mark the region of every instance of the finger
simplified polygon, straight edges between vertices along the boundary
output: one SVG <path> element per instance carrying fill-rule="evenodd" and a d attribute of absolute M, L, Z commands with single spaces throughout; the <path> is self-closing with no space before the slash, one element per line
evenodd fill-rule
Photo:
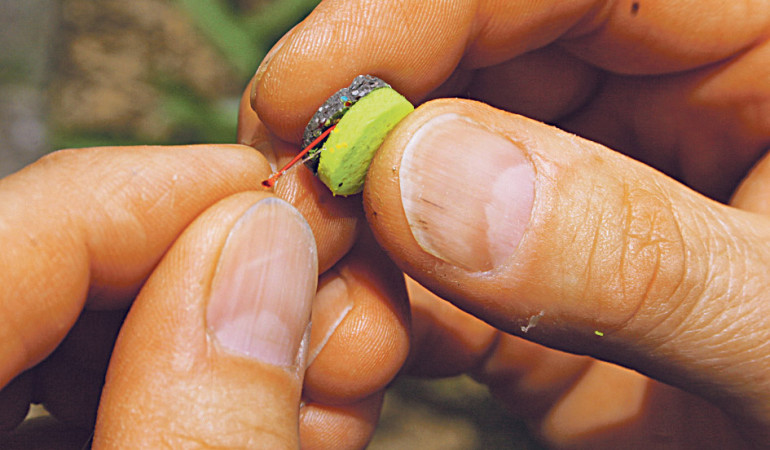
<path fill-rule="evenodd" d="M 347 256 L 321 277 L 313 305 L 308 362 L 303 389 L 303 404 L 300 414 L 300 436 L 302 448 L 364 448 L 369 441 L 376 427 L 385 389 L 402 368 L 409 351 L 409 313 L 402 273 L 382 253 L 366 234 Z"/>
<path fill-rule="evenodd" d="M 533 432 L 550 447 L 611 449 L 620 448 L 745 448 L 749 446 L 723 412 L 701 398 L 648 378 L 634 371 L 587 357 L 556 351 L 505 333 L 480 369 L 473 373 L 474 378 L 488 385 L 491 393 L 505 404 L 513 413 L 527 422 Z"/>
<path fill-rule="evenodd" d="M 593 101 L 598 90 L 604 88 L 606 76 L 597 67 L 579 59 L 558 46 L 550 46 L 542 49 L 532 51 L 500 64 L 474 71 L 470 79 L 466 84 L 467 96 L 498 108 L 518 113 L 534 119 L 551 123 L 556 123 L 565 117 L 569 117 Z M 455 87 L 445 97 L 459 91 Z"/>
<path fill-rule="evenodd" d="M 647 77 L 607 77 L 586 106 L 560 122 L 559 126 L 643 161 L 673 176 L 702 193 L 718 200 L 727 201 L 739 182 L 770 145 L 770 124 L 755 112 L 770 103 L 770 91 L 761 80 L 767 78 L 766 63 L 770 57 L 770 46 L 765 42 L 726 61 L 701 70 L 658 78 L 652 81 Z"/>
<path fill-rule="evenodd" d="M 656 448 L 665 443 L 680 448 L 702 448 L 719 443 L 719 448 L 741 448 L 734 443 L 742 443 L 729 426 L 721 412 L 703 400 L 653 381 L 635 372 L 590 358 L 553 350 L 508 334 L 494 332 L 495 339 L 485 347 L 471 345 L 494 329 L 425 290 L 412 281 L 410 292 L 412 302 L 414 335 L 409 374 L 453 375 L 452 369 L 470 372 L 475 379 L 487 385 L 491 393 L 518 417 L 526 421 L 532 430 L 542 441 L 555 448 Z M 421 320 L 421 314 L 429 314 L 430 320 Z M 533 322 L 528 329 L 538 325 Z"/>
<path fill-rule="evenodd" d="M 455 376 L 474 370 L 490 356 L 490 352 L 496 347 L 500 334 L 498 330 L 437 296 L 407 276 L 407 285 L 411 307 L 412 325 L 412 344 L 406 371 L 411 375 L 435 377 L 446 377 Z"/>
<path fill-rule="evenodd" d="M 305 170 L 291 170 L 278 181 L 274 192 L 297 207 L 309 221 L 317 238 L 319 250 L 319 270 L 326 273 L 319 283 L 319 290 L 314 302 L 308 368 L 305 380 L 304 398 L 300 424 L 302 448 L 337 448 L 343 443 L 350 448 L 364 447 L 375 429 L 385 388 L 402 366 L 408 352 L 408 316 L 401 272 L 381 256 L 381 252 L 366 239 L 341 262 L 337 263 L 352 247 L 363 218 L 358 198 L 333 198 L 325 186 Z M 248 88 L 241 99 L 238 134 L 240 143 L 254 147 L 266 157 L 274 171 L 292 159 L 299 149 L 275 138 L 261 122 L 249 104 Z M 330 243 L 340 243 L 334 251 L 328 248 Z M 340 369 L 355 366 L 354 371 Z"/>
<path fill-rule="evenodd" d="M 351 404 L 334 406 L 317 403 L 305 403 L 302 407 L 300 413 L 300 448 L 316 449 L 365 448 L 371 439 L 378 421 L 385 391 L 381 391 L 371 396 Z"/>
<path fill-rule="evenodd" d="M 665 445 L 681 448 L 742 448 L 748 446 L 734 430 L 722 412 L 700 398 L 649 379 L 635 372 L 590 358 L 553 350 L 508 334 L 504 334 L 444 301 L 412 281 L 408 283 L 412 308 L 413 337 L 408 372 L 412 374 L 435 376 L 449 376 L 468 371 L 476 380 L 486 384 L 495 398 L 503 402 L 509 410 L 529 424 L 533 432 L 547 445 L 558 448 L 656 448 Z M 531 322 L 525 329 L 538 326 L 536 322 Z M 493 336 L 491 342 L 483 338 Z"/>
<path fill-rule="evenodd" d="M 258 71 L 253 106 L 267 126 L 283 139 L 296 142 L 314 110 L 337 89 L 347 85 L 355 75 L 368 73 L 382 77 L 413 101 L 418 101 L 440 85 L 459 67 L 470 69 L 491 66 L 557 41 L 571 52 L 596 66 L 621 73 L 658 73 L 684 70 L 721 60 L 750 45 L 762 36 L 770 20 L 762 11 L 765 4 L 759 0 L 727 7 L 719 0 L 676 2 L 657 0 L 643 2 L 586 0 L 575 2 L 552 1 L 538 2 L 499 2 L 491 0 L 466 0 L 462 2 L 387 2 L 326 0 L 299 25 Z"/>
<path fill-rule="evenodd" d="M 615 2 L 600 2 L 595 9 L 571 30 L 563 41 L 564 47 L 590 63 L 614 72 L 629 74 L 643 74 L 677 72 L 705 65 L 728 57 L 752 45 L 763 36 L 769 22 L 765 13 L 756 13 L 766 8 L 762 1 L 754 1 L 723 8 L 724 4 L 717 1 L 699 2 L 695 0 L 673 3 L 660 0 L 649 2 L 627 0 Z M 731 35 L 725 39 L 714 40 L 714 36 Z M 724 22 L 722 18 L 729 18 L 732 22 Z"/>
<path fill-rule="evenodd" d="M 351 253 L 320 280 L 318 294 L 314 304 L 309 366 L 306 375 L 303 395 L 306 400 L 331 405 L 352 404 L 384 390 L 401 369 L 409 351 L 409 313 L 403 275 L 368 238 L 358 243 Z"/>
<path fill-rule="evenodd" d="M 180 447 L 193 443 L 206 446 L 286 448 L 298 446 L 298 416 L 311 307 L 317 280 L 317 257 L 313 235 L 306 221 L 287 203 L 263 193 L 246 193 L 228 198 L 208 210 L 186 230 L 154 272 L 130 310 L 114 351 L 101 401 L 94 443 L 98 446 L 107 445 L 124 448 Z"/>
<path fill-rule="evenodd" d="M 458 374 L 457 370 L 469 372 L 477 380 L 487 385 L 491 393 L 518 417 L 525 420 L 542 441 L 555 448 L 657 448 L 665 444 L 680 448 L 702 448 L 712 446 L 723 448 L 742 448 L 746 443 L 735 433 L 722 412 L 706 402 L 682 391 L 653 381 L 635 372 L 590 358 L 553 350 L 508 334 L 489 332 L 495 329 L 437 297 L 415 283 L 410 282 L 414 334 L 409 373 L 433 376 Z M 491 335 L 496 336 L 489 345 L 479 346 L 478 338 Z"/>
<path fill-rule="evenodd" d="M 682 448 L 748 448 L 752 447 L 740 435 L 722 412 L 706 401 L 645 377 L 637 372 L 599 361 L 593 361 L 577 382 L 561 397 L 536 426 L 538 434 L 553 446 L 559 448 Z"/>
<path fill-rule="evenodd" d="M 375 157 L 364 191 L 367 216 L 379 241 L 410 276 L 457 305 L 507 332 L 522 334 L 522 327 L 536 315 L 540 323 L 525 336 L 549 346 L 614 361 L 710 399 L 748 421 L 770 423 L 767 345 L 770 334 L 764 277 L 770 259 L 766 218 L 727 208 L 700 196 L 648 167 L 595 144 L 532 121 L 472 102 L 436 101 L 416 110 L 393 132 Z"/>
<path fill-rule="evenodd" d="M 54 349 L 78 317 L 87 298 L 93 308 L 122 308 L 134 296 L 140 285 L 181 230 L 208 206 L 231 193 L 258 188 L 259 179 L 270 171 L 264 160 L 251 149 L 235 146 L 200 146 L 196 147 L 165 147 L 109 148 L 64 151 L 51 154 L 32 166 L 0 181 L 0 249 L 0 267 L 0 343 L 0 386 L 4 385 L 18 373 L 40 361 Z"/>
<path fill-rule="evenodd" d="M 273 192 L 296 207 L 308 221 L 315 235 L 319 253 L 319 271 L 323 273 L 330 268 L 350 250 L 358 234 L 358 229 L 363 222 L 362 211 L 358 197 L 334 197 L 322 183 L 300 164 L 278 179 Z M 300 150 L 295 146 L 279 140 L 266 129 L 249 105 L 249 88 L 242 95 L 239 113 L 238 141 L 257 149 L 268 160 L 274 172 L 288 163 Z"/>

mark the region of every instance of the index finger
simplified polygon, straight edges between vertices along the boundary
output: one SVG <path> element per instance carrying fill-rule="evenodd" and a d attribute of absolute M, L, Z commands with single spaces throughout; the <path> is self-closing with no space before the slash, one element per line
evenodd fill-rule
<path fill-rule="evenodd" d="M 241 191 L 258 189 L 260 179 L 270 172 L 267 163 L 251 148 L 238 146 L 196 146 L 192 147 L 151 147 L 87 149 L 56 152 L 23 170 L 0 181 L 0 337 L 0 389 L 19 373 L 40 361 L 56 348 L 77 319 L 86 301 L 94 308 L 124 309 L 173 241 L 196 216 L 218 200 Z"/>
<path fill-rule="evenodd" d="M 263 64 L 255 81 L 252 103 L 261 120 L 282 139 L 296 142 L 315 109 L 336 90 L 347 85 L 358 74 L 370 74 L 382 77 L 413 102 L 419 101 L 451 77 L 461 67 L 460 78 L 473 76 L 462 72 L 495 65 L 535 49 L 557 42 L 572 53 L 601 68 L 621 73 L 642 74 L 681 71 L 722 60 L 756 42 L 770 23 L 770 15 L 763 12 L 767 5 L 759 0 L 729 3 L 718 0 L 686 0 L 675 2 L 660 0 L 599 0 L 516 2 L 488 0 L 424 1 L 326 0 L 284 39 Z"/>

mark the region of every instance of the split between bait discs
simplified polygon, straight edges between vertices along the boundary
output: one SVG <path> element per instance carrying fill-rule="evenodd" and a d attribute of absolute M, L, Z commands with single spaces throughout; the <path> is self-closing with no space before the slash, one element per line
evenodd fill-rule
<path fill-rule="evenodd" d="M 287 165 L 262 183 L 269 188 L 290 167 L 304 158 L 305 165 L 312 170 L 334 195 L 346 196 L 356 194 L 362 191 L 365 177 L 375 153 L 391 130 L 405 117 L 415 109 L 410 102 L 381 79 L 366 75 L 357 76 L 349 87 L 342 89 L 330 97 L 317 111 L 306 128 L 303 138 L 304 150 Z"/>

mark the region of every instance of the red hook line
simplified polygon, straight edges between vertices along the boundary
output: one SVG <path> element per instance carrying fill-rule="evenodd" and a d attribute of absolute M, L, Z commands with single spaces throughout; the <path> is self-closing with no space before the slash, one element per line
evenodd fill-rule
<path fill-rule="evenodd" d="M 287 170 L 303 158 L 309 151 L 315 147 L 335 129 L 336 124 L 327 129 L 300 152 L 286 165 L 267 179 L 262 181 L 262 185 L 268 188 L 272 188 L 279 177 L 283 175 Z"/>

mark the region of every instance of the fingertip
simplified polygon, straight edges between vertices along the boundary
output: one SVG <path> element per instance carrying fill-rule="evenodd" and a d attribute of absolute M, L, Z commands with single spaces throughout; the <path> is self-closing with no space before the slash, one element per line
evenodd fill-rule
<path fill-rule="evenodd" d="M 499 400 L 505 403 L 512 412 L 528 421 L 542 418 L 545 413 L 551 409 L 556 401 L 577 382 L 594 361 L 589 357 L 557 351 L 509 334 L 501 334 L 492 351 L 478 368 L 471 373 L 474 379 L 488 386 L 491 393 Z"/>
<path fill-rule="evenodd" d="M 334 406 L 317 403 L 305 403 L 300 412 L 300 440 L 301 448 L 320 449 L 365 448 L 374 434 L 381 410 L 385 391 L 381 391 L 354 403 Z"/>
<path fill-rule="evenodd" d="M 490 351 L 494 349 L 500 337 L 500 333 L 497 329 L 440 298 L 407 276 L 407 287 L 410 301 L 412 318 L 412 343 L 409 358 L 405 366 L 408 373 L 415 376 L 444 377 L 457 376 L 475 369 L 489 357 Z"/>
<path fill-rule="evenodd" d="M 401 369 L 409 351 L 409 314 L 402 274 L 370 245 L 364 246 L 359 244 L 352 253 L 335 266 L 334 272 L 329 274 L 322 285 L 326 289 L 334 288 L 340 306 L 352 305 L 350 309 L 344 308 L 344 314 L 339 322 L 330 321 L 318 322 L 320 327 L 325 322 L 335 327 L 331 333 L 327 330 L 318 330 L 313 336 L 326 337 L 326 341 L 307 370 L 304 387 L 305 396 L 310 400 L 334 405 L 344 404 L 357 401 L 383 389 Z M 317 347 L 317 342 L 311 342 L 311 348 Z"/>
<path fill-rule="evenodd" d="M 298 26 L 294 29 L 278 51 L 260 66 L 258 79 L 253 85 L 252 106 L 264 123 L 281 139 L 291 142 L 299 142 L 305 126 L 317 108 L 334 92 L 350 84 L 355 76 L 366 74 L 380 77 L 413 102 L 418 101 L 448 78 L 462 57 L 473 26 L 475 9 L 451 4 L 411 1 L 398 6 L 410 20 L 401 20 L 402 15 L 393 13 L 393 3 L 355 2 L 323 2 Z"/>
<path fill-rule="evenodd" d="M 264 192 L 248 192 L 225 198 L 200 216 L 175 243 L 143 288 L 124 325 L 114 351 L 100 405 L 95 440 L 97 444 L 152 447 L 196 442 L 219 446 L 250 447 L 256 442 L 268 447 L 296 446 L 298 413 L 304 367 L 303 355 L 312 298 L 317 278 L 317 259 L 312 233 L 304 220 L 289 204 Z M 293 289 L 285 289 L 285 279 L 294 279 Z"/>
<path fill-rule="evenodd" d="M 756 315 L 729 314 L 738 304 L 763 310 L 762 296 L 727 289 L 734 279 L 762 279 L 766 259 L 765 242 L 765 229 L 765 217 L 737 212 L 698 195 L 650 167 L 597 144 L 535 121 L 468 101 L 444 100 L 424 104 L 397 126 L 374 157 L 363 193 L 368 222 L 381 244 L 403 270 L 429 289 L 500 329 L 554 348 L 616 362 L 685 389 L 697 389 L 698 393 L 748 421 L 744 416 L 766 418 L 765 394 L 746 379 L 764 370 L 740 349 L 754 348 L 767 332 Z M 512 178 L 499 186 L 494 179 L 506 163 L 490 164 L 489 156 L 502 148 L 520 151 L 532 171 L 511 171 Z M 468 130 L 456 125 L 457 118 L 474 122 L 475 127 L 498 136 L 494 139 L 450 139 L 452 133 Z M 751 328 L 753 339 L 722 332 L 737 326 Z M 437 126 L 444 137 L 437 146 L 425 138 Z M 734 273 L 716 284 L 707 273 Z M 478 202 L 462 202 L 469 192 L 479 192 Z M 708 348 L 726 349 L 717 359 Z M 502 237 L 509 245 L 500 246 L 493 240 Z M 738 365 L 753 370 L 723 370 Z M 450 154 L 458 157 L 455 162 L 441 158 Z M 531 196 L 527 196 L 523 185 L 530 185 Z M 723 229 L 717 235 L 703 229 Z M 713 304 L 724 305 L 717 313 Z"/>
<path fill-rule="evenodd" d="M 375 156 L 370 168 L 364 190 L 364 204 L 368 221 L 378 240 L 405 272 L 442 297 L 468 291 L 466 281 L 486 290 L 477 274 L 503 273 L 527 231 L 535 201 L 535 169 L 529 155 L 515 139 L 508 136 L 507 125 L 524 135 L 531 122 L 476 102 L 443 99 L 429 102 L 419 107 L 395 128 Z M 479 148 L 492 149 L 496 151 L 480 152 Z M 473 313 L 474 304 L 463 304 L 470 309 Z M 430 138 L 437 133 L 440 139 Z"/>

